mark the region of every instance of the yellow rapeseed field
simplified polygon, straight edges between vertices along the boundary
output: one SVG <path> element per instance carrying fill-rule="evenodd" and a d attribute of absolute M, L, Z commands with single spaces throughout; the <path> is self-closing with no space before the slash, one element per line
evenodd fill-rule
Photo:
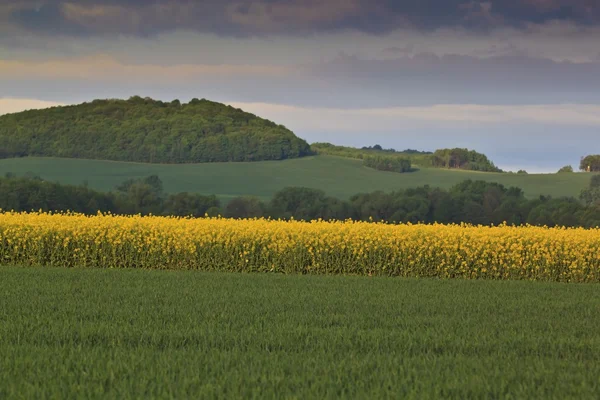
<path fill-rule="evenodd" d="M 507 226 L 489 227 L 462 225 L 398 225 L 349 221 L 339 222 L 315 221 L 311 222 L 275 221 L 262 219 L 236 220 L 217 218 L 196 219 L 157 217 L 31 213 L 0 213 L 0 265 L 33 265 L 73 267 L 187 269 L 229 271 L 375 275 L 480 279 L 527 279 L 572 282 L 600 282 L 600 230 Z"/>

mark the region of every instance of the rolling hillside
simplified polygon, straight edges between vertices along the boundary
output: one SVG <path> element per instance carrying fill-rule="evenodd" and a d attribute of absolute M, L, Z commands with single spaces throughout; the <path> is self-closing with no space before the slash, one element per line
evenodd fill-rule
<path fill-rule="evenodd" d="M 78 105 L 28 111 L 0 116 L 0 158 L 31 156 L 57 157 L 159 163 L 188 163 L 275 160 L 301 157 L 310 154 L 309 145 L 285 127 L 235 108 L 211 101 L 194 99 L 185 105 L 176 100 L 168 103 L 135 96 L 127 100 L 96 100 Z"/>
<path fill-rule="evenodd" d="M 329 195 L 345 199 L 357 193 L 379 190 L 389 191 L 426 185 L 447 188 L 467 179 L 493 181 L 509 186 L 521 187 L 530 198 L 541 195 L 562 196 L 577 196 L 589 183 L 590 175 L 582 173 L 526 175 L 491 173 L 425 168 L 413 173 L 402 174 L 374 170 L 363 166 L 360 160 L 330 156 L 315 156 L 277 162 L 221 163 L 171 165 L 131 163 L 91 160 L 30 157 L 0 160 L 0 174 L 11 172 L 21 176 L 29 172 L 41 176 L 46 180 L 72 184 L 87 182 L 91 188 L 107 191 L 126 180 L 156 174 L 163 180 L 166 191 L 172 193 L 184 191 L 217 195 L 224 200 L 241 195 L 253 195 L 265 200 L 269 199 L 275 192 L 287 186 L 301 186 L 322 189 Z"/>

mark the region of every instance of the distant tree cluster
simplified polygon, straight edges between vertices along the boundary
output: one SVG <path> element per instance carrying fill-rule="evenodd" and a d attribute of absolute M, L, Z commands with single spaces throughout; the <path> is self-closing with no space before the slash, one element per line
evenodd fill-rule
<path fill-rule="evenodd" d="M 490 172 L 502 172 L 502 170 L 496 167 L 485 155 L 472 150 L 458 148 L 450 149 L 440 149 L 433 152 L 422 152 L 415 150 L 409 149 L 399 152 L 392 149 L 384 149 L 379 145 L 359 149 L 350 147 L 333 145 L 329 143 L 313 143 L 311 146 L 312 151 L 318 154 L 332 155 L 350 158 L 363 159 L 367 157 L 398 157 L 404 160 L 408 160 L 412 166 L 457 169 Z M 406 172 L 412 170 L 412 168 L 406 170 L 396 172 Z"/>
<path fill-rule="evenodd" d="M 90 214 L 100 211 L 122 214 L 144 214 L 203 217 L 220 215 L 233 218 L 269 217 L 286 219 L 309 220 L 321 218 L 327 220 L 340 220 L 351 219 L 369 221 L 445 223 L 499 224 L 503 222 L 516 225 L 527 224 L 545 226 L 593 227 L 600 226 L 600 175 L 593 177 L 589 188 L 583 191 L 580 200 L 572 198 L 553 199 L 543 196 L 536 199 L 526 199 L 521 189 L 488 182 L 467 180 L 447 190 L 426 186 L 387 193 L 381 191 L 358 194 L 345 201 L 330 197 L 320 190 L 298 187 L 289 187 L 278 191 L 268 203 L 254 197 L 244 196 L 234 198 L 223 207 L 214 195 L 207 196 L 198 194 L 183 193 L 168 195 L 164 193 L 160 179 L 156 176 L 126 181 L 112 193 L 100 193 L 82 186 L 72 186 L 46 182 L 37 177 L 17 178 L 11 175 L 0 179 L 0 208 L 4 210 L 26 211 L 35 210 L 53 211 L 68 210 Z"/>
<path fill-rule="evenodd" d="M 561 167 L 558 171 L 557 173 L 573 173 L 574 171 L 573 167 L 570 165 L 566 165 L 568 166 Z"/>
<path fill-rule="evenodd" d="M 345 146 L 334 145 L 330 143 L 318 142 L 310 145 L 312 151 L 317 154 L 339 156 L 349 158 L 363 159 L 365 156 L 372 155 L 376 156 L 379 155 L 384 155 L 388 156 L 393 155 L 403 156 L 401 157 L 423 155 L 428 156 L 433 154 L 432 152 L 413 150 L 415 149 L 407 149 L 402 151 L 398 151 L 392 148 L 385 149 L 380 145 L 377 144 L 373 146 L 365 146 L 361 148 L 357 148 Z"/>
<path fill-rule="evenodd" d="M 457 148 L 451 149 L 441 149 L 435 151 L 432 157 L 433 167 L 461 169 L 477 171 L 492 172 L 502 172 L 502 170 L 496 167 L 485 155 L 472 150 Z"/>
<path fill-rule="evenodd" d="M 367 167 L 379 170 L 403 173 L 412 171 L 411 155 L 407 153 L 396 152 L 394 149 L 382 149 L 380 145 L 376 145 L 372 147 L 364 147 L 361 149 L 343 146 L 338 146 L 328 143 L 315 143 L 311 145 L 311 151 L 317 154 L 326 155 L 330 155 L 363 160 L 363 165 Z"/>
<path fill-rule="evenodd" d="M 79 105 L 27 111 L 0 117 L 0 158 L 31 156 L 45 156 L 159 163 L 187 163 L 274 160 L 300 157 L 310 154 L 310 148 L 307 142 L 297 137 L 287 128 L 238 109 L 211 101 L 194 99 L 185 105 L 178 101 L 164 102 L 135 96 L 127 100 L 97 100 Z"/>
<path fill-rule="evenodd" d="M 421 151 L 414 149 L 406 149 L 399 152 L 403 154 L 418 155 L 429 155 L 433 154 L 433 152 L 427 151 Z"/>
<path fill-rule="evenodd" d="M 415 149 L 408 149 L 400 151 L 395 150 L 394 148 L 390 148 L 386 149 L 384 148 L 380 145 L 378 144 L 373 145 L 375 146 L 364 146 L 360 149 L 363 150 L 371 150 L 391 153 L 412 154 L 433 154 L 432 152 L 413 150 Z"/>
<path fill-rule="evenodd" d="M 383 171 L 388 171 L 402 173 L 411 171 L 411 163 L 410 159 L 396 156 L 374 156 L 368 155 L 363 158 L 363 165 L 368 167 Z"/>
<path fill-rule="evenodd" d="M 351 147 L 334 145 L 330 143 L 314 143 L 310 145 L 312 151 L 317 154 L 324 155 L 330 155 L 342 157 L 359 159 L 363 159 L 365 155 L 374 154 L 380 153 L 380 151 L 375 149 L 369 149 L 367 148 L 359 149 Z"/>
<path fill-rule="evenodd" d="M 581 171 L 596 172 L 600 172 L 600 155 L 589 155 L 581 159 L 580 168 Z"/>

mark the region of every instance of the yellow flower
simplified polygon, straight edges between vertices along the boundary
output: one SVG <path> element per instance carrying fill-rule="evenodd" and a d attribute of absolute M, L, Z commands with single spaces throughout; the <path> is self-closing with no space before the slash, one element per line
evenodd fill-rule
<path fill-rule="evenodd" d="M 468 224 L 452 225 L 398 224 L 346 221 L 330 222 L 319 220 L 308 223 L 263 219 L 231 220 L 218 217 L 201 219 L 166 217 L 116 216 L 109 213 L 86 216 L 73 213 L 56 214 L 39 212 L 31 213 L 2 212 L 0 216 L 0 260 L 7 264 L 145 268 L 179 268 L 207 270 L 260 271 L 366 274 L 479 278 L 530 279 L 578 282 L 600 282 L 600 229 L 569 229 L 526 226 L 516 227 L 503 224 L 496 227 L 473 226 Z"/>

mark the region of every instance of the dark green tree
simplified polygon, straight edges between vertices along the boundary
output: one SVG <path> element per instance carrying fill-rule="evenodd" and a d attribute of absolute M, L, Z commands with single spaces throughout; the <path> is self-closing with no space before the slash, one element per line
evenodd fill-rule
<path fill-rule="evenodd" d="M 581 159 L 580 166 L 580 170 L 582 171 L 593 172 L 600 172 L 600 155 L 589 155 Z"/>
<path fill-rule="evenodd" d="M 557 173 L 570 173 L 574 172 L 573 168 L 570 164 L 559 169 Z"/>
<path fill-rule="evenodd" d="M 590 181 L 589 187 L 583 190 L 580 195 L 580 199 L 585 205 L 590 206 L 600 206 L 600 174 L 596 175 L 593 175 Z"/>
<path fill-rule="evenodd" d="M 168 197 L 164 203 L 163 215 L 183 216 L 200 217 L 204 217 L 210 209 L 215 208 L 219 209 L 220 203 L 215 195 L 206 196 L 198 194 L 183 192 Z M 215 214 L 210 216 L 215 216 L 219 213 Z"/>
<path fill-rule="evenodd" d="M 228 218 L 256 218 L 263 217 L 265 213 L 265 205 L 258 198 L 249 196 L 243 196 L 232 199 L 226 206 L 224 216 Z"/>

